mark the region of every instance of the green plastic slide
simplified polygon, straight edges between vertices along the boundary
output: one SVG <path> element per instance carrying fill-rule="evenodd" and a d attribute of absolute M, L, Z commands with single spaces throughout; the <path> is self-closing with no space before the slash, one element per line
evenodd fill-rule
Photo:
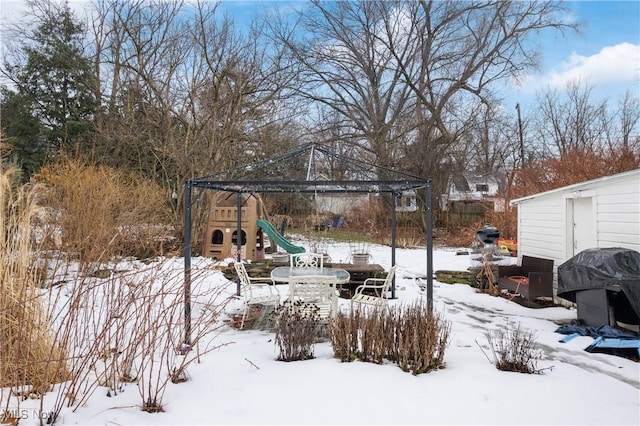
<path fill-rule="evenodd" d="M 305 252 L 305 248 L 295 245 L 291 243 L 280 234 L 277 230 L 270 222 L 261 219 L 257 219 L 257 225 L 266 233 L 273 243 L 282 248 L 289 253 L 292 254 L 302 253 Z"/>

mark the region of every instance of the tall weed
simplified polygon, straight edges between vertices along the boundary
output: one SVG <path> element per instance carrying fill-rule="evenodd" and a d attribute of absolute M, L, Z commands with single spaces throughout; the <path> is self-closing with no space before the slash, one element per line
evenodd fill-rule
<path fill-rule="evenodd" d="M 38 267 L 38 250 L 34 250 L 33 243 L 32 222 L 39 212 L 38 198 L 42 190 L 40 186 L 21 187 L 16 184 L 16 169 L 9 169 L 0 173 L 0 400 L 6 400 L 3 388 L 9 388 L 10 393 L 26 396 L 37 396 L 49 390 L 51 385 L 69 377 L 69 373 L 63 360 L 65 354 L 63 348 L 54 339 L 40 291 L 41 271 Z"/>

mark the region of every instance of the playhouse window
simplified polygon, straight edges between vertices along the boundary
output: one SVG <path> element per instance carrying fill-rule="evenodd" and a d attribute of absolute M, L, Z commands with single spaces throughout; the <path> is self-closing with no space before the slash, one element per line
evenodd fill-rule
<path fill-rule="evenodd" d="M 224 236 L 222 231 L 220 230 L 215 230 L 212 235 L 211 243 L 214 244 L 223 244 Z"/>
<path fill-rule="evenodd" d="M 232 234 L 232 245 L 237 246 L 237 231 L 234 231 Z M 241 245 L 245 245 L 246 243 L 246 233 L 243 229 L 241 236 L 242 234 L 242 240 Z"/>
<path fill-rule="evenodd" d="M 256 236 L 256 249 L 259 250 L 263 250 L 264 248 L 264 240 L 263 233 L 262 229 L 258 229 Z"/>

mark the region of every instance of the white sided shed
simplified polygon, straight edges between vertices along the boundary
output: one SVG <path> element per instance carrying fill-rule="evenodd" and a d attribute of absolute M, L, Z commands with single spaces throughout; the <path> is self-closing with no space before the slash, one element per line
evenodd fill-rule
<path fill-rule="evenodd" d="M 554 260 L 554 272 L 558 266 L 578 253 L 589 248 L 622 247 L 640 251 L 640 169 L 626 172 L 579 183 L 513 200 L 509 204 L 517 206 L 518 220 L 518 256 L 526 255 Z"/>

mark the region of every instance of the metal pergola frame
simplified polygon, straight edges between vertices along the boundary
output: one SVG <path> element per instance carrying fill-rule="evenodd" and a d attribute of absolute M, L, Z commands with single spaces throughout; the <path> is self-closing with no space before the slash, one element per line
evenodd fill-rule
<path fill-rule="evenodd" d="M 315 152 L 346 162 L 353 167 L 370 174 L 377 167 L 373 164 L 336 154 L 325 148 L 310 144 L 294 151 L 275 158 L 250 164 L 218 173 L 186 181 L 184 188 L 184 312 L 185 328 L 185 344 L 191 344 L 191 270 L 192 220 L 191 215 L 193 189 L 214 190 L 237 194 L 237 260 L 240 261 L 242 241 L 240 237 L 242 217 L 241 208 L 244 194 L 266 193 L 314 193 L 360 193 L 391 194 L 391 265 L 396 265 L 396 218 L 397 200 L 404 191 L 414 190 L 417 195 L 419 190 L 424 190 L 425 197 L 424 204 L 426 219 L 426 273 L 428 310 L 433 310 L 433 229 L 431 180 L 414 176 L 391 169 L 386 169 L 387 174 L 395 179 L 365 179 L 330 181 L 309 180 L 309 173 L 306 180 L 268 179 L 258 179 L 251 175 L 262 168 L 269 168 L 308 153 L 310 157 L 310 166 Z M 230 179 L 228 175 L 243 173 L 249 178 Z M 391 288 L 391 297 L 396 298 L 395 278 Z M 236 291 L 240 296 L 240 283 Z"/>

